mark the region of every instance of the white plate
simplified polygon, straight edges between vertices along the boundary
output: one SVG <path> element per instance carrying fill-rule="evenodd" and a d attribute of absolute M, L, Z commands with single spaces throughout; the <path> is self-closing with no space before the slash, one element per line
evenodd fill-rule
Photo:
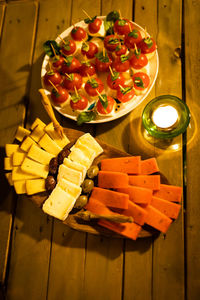
<path fill-rule="evenodd" d="M 151 90 L 154 85 L 155 81 L 157 77 L 159 65 L 158 53 L 157 49 L 155 54 L 149 61 L 147 69 L 147 73 L 150 78 L 150 84 L 144 94 L 136 96 L 135 95 L 133 99 L 126 103 L 121 105 L 120 109 L 112 115 L 108 116 L 99 116 L 94 120 L 88 123 L 102 123 L 111 121 L 119 118 L 125 115 L 131 111 L 135 108 L 147 97 Z M 57 111 L 64 116 L 76 121 L 78 113 L 73 111 L 69 105 L 67 105 L 63 108 L 57 106 L 52 103 L 52 104 Z M 43 77 L 47 70 L 46 68 L 49 60 L 49 56 L 47 54 L 44 58 L 41 71 L 41 77 Z M 70 33 L 73 28 L 73 25 L 60 34 L 63 39 L 67 37 Z M 145 32 L 143 28 L 136 23 L 132 22 L 136 28 L 140 31 L 143 36 L 145 36 Z M 77 22 L 75 26 L 80 26 L 86 29 L 88 25 L 83 21 Z M 43 84 L 43 79 L 42 82 L 42 86 L 45 90 L 45 93 L 50 97 L 50 92 L 45 88 Z M 56 40 L 56 42 L 60 43 L 60 39 L 59 36 Z M 105 16 L 100 16 L 102 17 L 97 17 L 103 19 L 107 18 Z M 99 77 L 104 81 L 103 74 Z"/>

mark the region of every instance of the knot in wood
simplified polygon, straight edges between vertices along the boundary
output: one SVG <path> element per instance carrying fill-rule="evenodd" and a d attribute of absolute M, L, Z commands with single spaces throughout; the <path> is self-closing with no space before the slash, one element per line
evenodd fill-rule
<path fill-rule="evenodd" d="M 180 46 L 176 48 L 175 48 L 174 52 L 174 56 L 177 58 L 181 58 L 181 46 Z"/>

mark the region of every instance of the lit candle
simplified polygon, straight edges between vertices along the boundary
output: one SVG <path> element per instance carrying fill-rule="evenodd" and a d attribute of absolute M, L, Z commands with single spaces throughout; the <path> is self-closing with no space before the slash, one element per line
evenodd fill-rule
<path fill-rule="evenodd" d="M 161 106 L 160 106 L 156 109 L 155 110 L 152 115 L 152 120 L 155 125 L 160 128 L 166 129 L 170 129 L 177 121 L 179 116 L 177 111 L 173 106 L 169 105 L 163 105 Z"/>

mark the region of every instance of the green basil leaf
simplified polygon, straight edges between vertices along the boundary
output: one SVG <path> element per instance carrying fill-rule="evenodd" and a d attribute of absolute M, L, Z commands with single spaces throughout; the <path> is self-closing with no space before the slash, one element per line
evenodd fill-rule
<path fill-rule="evenodd" d="M 93 111 L 85 111 L 83 112 L 82 112 L 78 115 L 77 120 L 77 125 L 79 125 L 79 126 L 86 122 L 89 122 L 95 119 L 96 117 L 96 113 Z"/>
<path fill-rule="evenodd" d="M 72 73 L 70 74 L 68 74 L 67 78 L 66 76 L 67 80 L 72 81 L 74 80 L 74 74 Z"/>
<path fill-rule="evenodd" d="M 52 93 L 57 99 L 60 95 L 57 90 L 53 88 L 52 91 Z"/>
<path fill-rule="evenodd" d="M 79 95 L 73 94 L 71 97 L 71 99 L 73 103 L 77 103 L 81 98 L 81 96 Z"/>
<path fill-rule="evenodd" d="M 106 33 L 106 35 L 110 35 L 114 34 L 114 22 L 112 21 L 107 21 L 105 18 L 104 22 L 104 26 Z"/>
<path fill-rule="evenodd" d="M 138 38 L 138 31 L 139 30 L 135 29 L 129 33 L 128 36 L 132 37 L 136 39 Z"/>
<path fill-rule="evenodd" d="M 90 51 L 89 50 L 89 44 L 85 42 L 83 42 L 82 47 L 82 49 L 86 52 Z"/>
<path fill-rule="evenodd" d="M 121 48 L 120 44 L 119 43 L 115 49 L 115 51 L 119 51 Z"/>
<path fill-rule="evenodd" d="M 128 56 L 124 55 L 122 55 L 121 54 L 120 59 L 122 63 L 128 60 Z"/>
<path fill-rule="evenodd" d="M 141 54 L 141 49 L 139 47 L 136 52 L 136 48 L 134 51 L 134 54 L 138 60 Z"/>
<path fill-rule="evenodd" d="M 66 51 L 70 51 L 71 47 L 70 48 L 70 43 L 71 42 L 67 41 L 66 42 L 63 46 L 63 47 Z"/>
<path fill-rule="evenodd" d="M 79 27 L 77 26 L 78 27 L 74 27 L 71 32 L 73 34 L 74 34 L 78 31 Z"/>
<path fill-rule="evenodd" d="M 93 88 L 97 88 L 99 86 L 97 82 L 94 78 L 91 78 L 91 79 L 87 81 L 91 86 Z"/>
<path fill-rule="evenodd" d="M 108 42 L 108 44 L 114 45 L 119 43 L 119 40 L 116 38 L 110 38 Z"/>
<path fill-rule="evenodd" d="M 114 22 L 120 18 L 119 12 L 114 10 L 114 11 L 111 12 L 107 15 L 106 20 L 109 21 L 113 21 Z"/>
<path fill-rule="evenodd" d="M 120 19 L 119 19 L 118 24 L 119 26 L 123 26 L 128 22 L 126 20 Z"/>
<path fill-rule="evenodd" d="M 124 95 L 125 95 L 131 91 L 132 89 L 132 87 L 125 87 L 123 88 L 124 89 L 120 88 L 121 93 Z"/>
<path fill-rule="evenodd" d="M 86 65 L 88 67 L 92 66 L 91 65 L 90 61 L 81 61 L 81 64 Z"/>
<path fill-rule="evenodd" d="M 144 84 L 141 78 L 139 77 L 135 77 L 134 82 L 134 83 L 137 87 L 141 87 L 144 88 Z"/>
<path fill-rule="evenodd" d="M 52 49 L 52 45 L 55 50 L 57 56 L 58 55 L 60 54 L 60 47 L 57 43 L 57 42 L 53 40 L 49 40 L 47 41 L 43 44 L 43 48 L 45 52 L 48 56 L 53 57 L 55 56 L 53 51 Z"/>
<path fill-rule="evenodd" d="M 93 21 L 98 17 L 96 16 L 92 17 L 94 18 L 88 18 L 84 19 L 84 22 L 87 24 L 95 22 Z"/>
<path fill-rule="evenodd" d="M 111 80 L 114 81 L 119 77 L 119 72 L 113 72 L 113 76 L 111 73 Z"/>
<path fill-rule="evenodd" d="M 150 37 L 146 37 L 148 38 L 144 39 L 144 43 L 146 44 L 148 48 L 151 48 L 153 44 L 153 42 L 151 38 Z"/>
<path fill-rule="evenodd" d="M 107 53 L 106 51 L 104 56 L 103 52 L 104 51 L 100 52 L 96 54 L 95 53 L 95 58 L 96 56 L 98 60 L 105 63 L 108 62 L 109 62 L 109 58 Z"/>
<path fill-rule="evenodd" d="M 54 71 L 53 70 L 49 70 L 47 73 L 47 75 L 54 75 Z"/>
<path fill-rule="evenodd" d="M 99 99 L 104 109 L 105 109 L 105 111 L 108 106 L 108 100 L 106 94 L 102 94 L 100 98 L 99 96 Z"/>
<path fill-rule="evenodd" d="M 87 110 L 91 110 L 95 107 L 96 103 L 95 101 L 94 103 L 93 103 L 89 106 Z"/>
<path fill-rule="evenodd" d="M 64 59 L 64 62 L 69 68 L 71 64 L 73 59 L 73 56 L 68 56 Z"/>

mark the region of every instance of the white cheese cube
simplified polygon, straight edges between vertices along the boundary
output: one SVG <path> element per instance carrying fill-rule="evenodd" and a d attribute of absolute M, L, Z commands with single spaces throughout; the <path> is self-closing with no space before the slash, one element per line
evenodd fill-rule
<path fill-rule="evenodd" d="M 60 187 L 66 192 L 72 196 L 76 199 L 80 196 L 82 190 L 81 187 L 63 178 L 57 183 L 59 184 L 56 184 Z"/>
<path fill-rule="evenodd" d="M 66 165 L 62 164 L 59 167 L 58 172 L 57 181 L 61 180 L 63 178 L 79 186 L 81 186 L 80 185 L 82 181 L 82 174 L 81 172 L 67 167 Z"/>
<path fill-rule="evenodd" d="M 69 168 L 71 168 L 80 172 L 81 172 L 82 176 L 82 181 L 83 181 L 86 175 L 87 169 L 86 167 L 78 163 L 79 162 L 72 161 L 68 158 L 64 158 L 63 164 L 67 166 Z"/>
<path fill-rule="evenodd" d="M 83 135 L 79 138 L 79 140 L 80 142 L 89 148 L 93 149 L 95 152 L 97 157 L 99 155 L 103 152 L 103 149 L 99 144 L 90 134 L 91 133 L 87 133 Z"/>
<path fill-rule="evenodd" d="M 46 190 L 45 185 L 45 179 L 33 179 L 31 180 L 26 180 L 26 191 L 28 195 L 30 195 L 45 191 Z"/>
<path fill-rule="evenodd" d="M 85 155 L 80 149 L 76 148 L 74 148 L 72 152 L 69 154 L 68 158 L 73 161 L 76 162 L 77 162 L 84 166 L 88 169 L 91 166 L 93 159 L 92 160 L 88 159 Z"/>
<path fill-rule="evenodd" d="M 43 165 L 28 158 L 25 158 L 21 166 L 21 169 L 25 172 L 35 175 L 39 177 L 46 178 L 48 175 L 49 170 L 48 166 L 44 165 Z"/>
<path fill-rule="evenodd" d="M 94 156 L 94 150 L 90 148 L 89 148 L 82 143 L 78 140 L 77 141 L 74 146 L 71 147 L 70 150 L 71 151 L 75 150 L 76 148 L 80 149 L 89 160 L 91 160 Z"/>

